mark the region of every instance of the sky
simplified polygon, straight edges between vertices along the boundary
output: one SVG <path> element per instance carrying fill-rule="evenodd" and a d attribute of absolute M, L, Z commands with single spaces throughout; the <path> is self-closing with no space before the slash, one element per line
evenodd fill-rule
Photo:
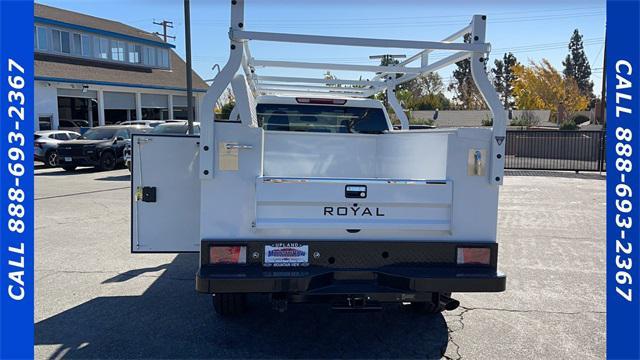
<path fill-rule="evenodd" d="M 563 68 L 562 63 L 568 52 L 567 45 L 575 28 L 583 35 L 585 50 L 593 72 L 594 92 L 598 95 L 601 89 L 605 30 L 605 0 L 521 0 L 517 1 L 499 0 L 394 1 L 368 0 L 246 0 L 244 30 L 326 35 L 438 41 L 468 24 L 473 14 L 487 15 L 487 40 L 492 46 L 490 64 L 506 52 L 513 52 L 520 62 L 526 64 L 546 58 L 561 72 Z M 37 0 L 40 3 L 121 22 L 151 32 L 163 30 L 152 21 L 170 20 L 175 24 L 168 34 L 175 36 L 176 51 L 184 58 L 184 9 L 182 0 Z M 191 0 L 192 54 L 194 70 L 205 79 L 212 79 L 218 71 L 212 69 L 214 65 L 224 66 L 228 58 L 229 48 L 228 32 L 231 0 Z M 267 42 L 251 42 L 251 50 L 254 58 L 265 60 L 282 60 L 376 65 L 380 60 L 370 60 L 368 55 L 385 54 L 413 55 L 416 50 L 286 44 Z M 270 68 L 257 70 L 257 74 L 322 77 L 323 70 L 292 70 Z M 374 74 L 332 71 L 339 79 L 371 78 Z M 439 71 L 446 85 L 450 82 L 453 65 Z M 431 62 L 451 53 L 442 51 L 430 54 Z"/>

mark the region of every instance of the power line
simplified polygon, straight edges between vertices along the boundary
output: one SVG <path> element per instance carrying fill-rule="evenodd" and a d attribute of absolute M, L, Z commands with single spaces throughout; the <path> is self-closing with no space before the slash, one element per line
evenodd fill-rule
<path fill-rule="evenodd" d="M 372 20 L 411 20 L 415 19 L 422 20 L 426 19 L 459 18 L 465 20 L 469 19 L 469 15 L 439 15 L 435 16 L 396 16 L 374 17 L 363 17 L 344 19 L 336 19 L 335 17 L 328 19 L 321 19 L 317 18 L 297 21 L 289 19 L 276 19 L 272 18 L 265 20 L 249 21 L 248 24 L 276 24 L 280 25 L 284 23 L 289 24 L 302 24 L 317 23 L 320 25 L 325 25 L 338 22 L 352 24 L 355 22 L 368 22 L 364 25 L 370 24 Z M 531 14 L 539 13 L 543 14 L 554 13 L 569 12 L 566 14 L 554 14 L 557 15 L 576 15 L 576 11 L 583 13 L 587 11 L 603 13 L 604 7 L 580 7 L 576 8 L 550 9 L 525 11 L 519 10 L 515 11 L 491 12 L 485 14 L 491 18 L 502 15 L 511 14 L 523 14 L 528 17 L 533 16 L 543 16 Z M 218 23 L 224 25 L 228 25 L 228 21 L 224 20 L 215 20 L 211 21 L 199 21 L 199 23 Z"/>
<path fill-rule="evenodd" d="M 447 20 L 441 21 L 425 20 L 429 17 L 421 17 L 422 21 L 410 21 L 406 20 L 390 21 L 394 18 L 389 18 L 382 22 L 377 22 L 357 23 L 353 19 L 336 22 L 335 19 L 316 23 L 311 21 L 297 22 L 286 21 L 273 23 L 264 21 L 248 22 L 249 26 L 257 28 L 265 28 L 276 27 L 279 29 L 290 29 L 323 27 L 352 28 L 370 28 L 394 26 L 395 27 L 416 27 L 457 26 L 463 26 L 468 24 L 469 16 L 461 17 L 461 20 Z M 537 15 L 533 15 L 510 17 L 491 17 L 491 23 L 504 23 L 540 21 L 590 17 L 604 15 L 603 11 L 592 11 L 567 14 Z M 201 25 L 211 26 L 221 24 L 214 21 L 198 22 Z"/>

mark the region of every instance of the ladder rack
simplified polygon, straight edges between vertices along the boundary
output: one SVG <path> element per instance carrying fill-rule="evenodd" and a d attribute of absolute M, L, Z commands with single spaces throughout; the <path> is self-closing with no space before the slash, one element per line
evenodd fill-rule
<path fill-rule="evenodd" d="M 504 140 L 506 129 L 506 112 L 486 73 L 485 66 L 491 47 L 485 40 L 486 15 L 474 15 L 469 24 L 440 41 L 424 41 L 311 35 L 248 31 L 244 19 L 244 0 L 231 0 L 230 55 L 228 62 L 218 74 L 201 102 L 200 114 L 213 114 L 214 105 L 238 72 L 242 69 L 252 95 L 296 95 L 320 97 L 366 98 L 380 92 L 386 92 L 389 103 L 400 120 L 403 130 L 408 130 L 409 122 L 395 94 L 396 86 L 414 79 L 422 74 L 433 72 L 465 59 L 470 59 L 472 76 L 477 87 L 493 114 L 493 130 L 492 153 L 501 155 L 492 157 L 490 181 L 494 184 L 501 184 L 504 164 Z M 253 41 L 325 45 L 408 49 L 419 50 L 416 54 L 393 66 L 358 65 L 354 64 L 288 61 L 257 59 L 252 56 L 249 45 Z M 257 73 L 260 68 L 343 70 L 373 73 L 370 80 L 329 79 L 306 77 L 280 76 L 261 76 Z M 202 134 L 205 138 L 201 146 L 210 142 L 213 131 L 213 119 L 201 119 Z M 202 179 L 213 177 L 210 165 L 205 165 L 213 151 L 201 155 Z M 453 53 L 437 61 L 429 64 L 429 54 L 435 50 L 445 50 Z M 462 39 L 466 33 L 471 33 L 471 43 L 453 41 Z"/>

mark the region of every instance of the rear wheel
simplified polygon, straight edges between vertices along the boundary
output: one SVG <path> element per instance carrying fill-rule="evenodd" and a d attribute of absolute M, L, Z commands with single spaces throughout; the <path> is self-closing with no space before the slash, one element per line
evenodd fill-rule
<path fill-rule="evenodd" d="M 99 165 L 99 169 L 109 171 L 115 169 L 116 165 L 116 160 L 115 156 L 112 152 L 108 151 L 106 151 L 101 155 Z"/>
<path fill-rule="evenodd" d="M 226 293 L 222 294 L 213 294 L 213 301 L 214 309 L 216 313 L 222 316 L 237 315 L 244 313 L 246 309 L 246 294 L 236 293 Z"/>
<path fill-rule="evenodd" d="M 45 156 L 45 165 L 48 167 L 55 167 L 58 165 L 57 162 L 57 155 L 56 151 L 51 150 L 47 152 Z"/>
<path fill-rule="evenodd" d="M 62 168 L 66 171 L 74 171 L 76 168 L 76 166 L 62 166 Z"/>

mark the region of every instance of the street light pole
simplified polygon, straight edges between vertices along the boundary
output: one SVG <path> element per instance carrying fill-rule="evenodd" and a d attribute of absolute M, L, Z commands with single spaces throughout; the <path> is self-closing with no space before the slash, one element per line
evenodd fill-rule
<path fill-rule="evenodd" d="M 190 0 L 184 0 L 185 31 L 186 53 L 186 80 L 187 86 L 188 130 L 188 134 L 193 135 L 194 109 L 193 99 L 192 78 L 191 46 L 190 14 Z"/>

